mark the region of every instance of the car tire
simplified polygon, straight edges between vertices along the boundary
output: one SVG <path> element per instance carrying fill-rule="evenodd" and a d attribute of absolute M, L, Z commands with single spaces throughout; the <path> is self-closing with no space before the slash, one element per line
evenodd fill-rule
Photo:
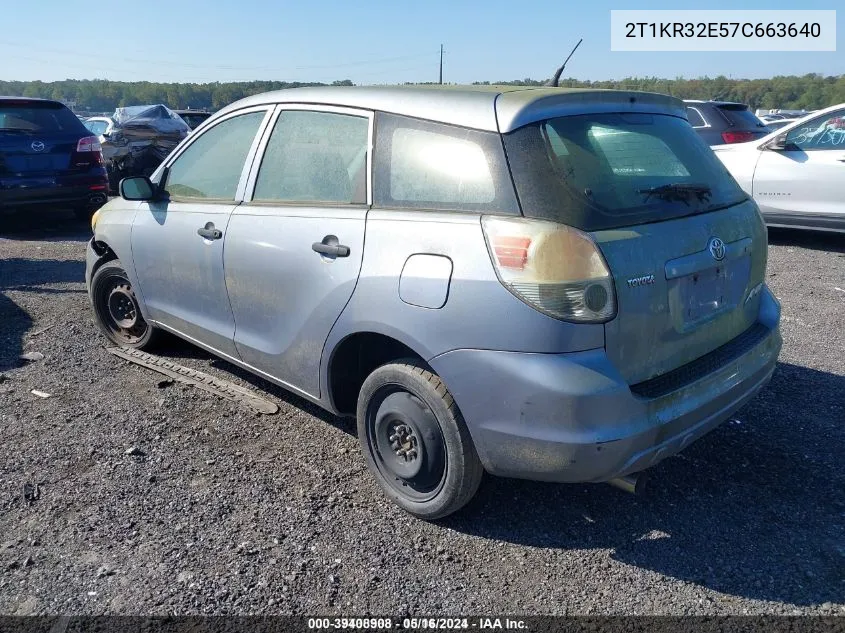
<path fill-rule="evenodd" d="M 90 299 L 94 310 L 95 320 L 99 328 L 109 340 L 119 346 L 144 350 L 151 349 L 161 337 L 161 331 L 149 324 L 144 319 L 130 281 L 119 260 L 114 259 L 103 264 L 93 274 L 90 286 Z"/>
<path fill-rule="evenodd" d="M 379 367 L 368 376 L 361 387 L 357 407 L 357 422 L 359 441 L 369 469 L 386 494 L 399 506 L 416 517 L 427 520 L 439 519 L 455 512 L 468 503 L 478 490 L 484 471 L 463 418 L 451 394 L 439 377 L 420 361 L 413 359 L 403 359 Z"/>

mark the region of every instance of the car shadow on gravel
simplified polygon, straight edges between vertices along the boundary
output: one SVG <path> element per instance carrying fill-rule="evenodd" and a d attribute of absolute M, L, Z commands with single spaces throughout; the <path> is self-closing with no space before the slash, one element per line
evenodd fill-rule
<path fill-rule="evenodd" d="M 0 373 L 16 368 L 21 364 L 20 356 L 23 351 L 23 337 L 32 325 L 32 320 L 28 313 L 19 306 L 0 289 Z"/>
<path fill-rule="evenodd" d="M 84 264 L 78 261 L 68 260 L 49 260 L 13 258 L 4 259 L 0 256 L 0 371 L 5 371 L 20 366 L 22 362 L 19 357 L 23 350 L 24 337 L 33 324 L 32 316 L 22 308 L 9 296 L 9 292 L 30 292 L 46 294 L 85 292 L 81 289 L 65 288 L 45 288 L 43 285 L 73 283 L 84 281 Z"/>
<path fill-rule="evenodd" d="M 479 537 L 543 549 L 611 549 L 614 560 L 731 595 L 803 605 L 842 602 L 845 561 L 842 515 L 845 510 L 845 478 L 841 465 L 845 377 L 781 362 L 769 387 L 727 422 L 683 452 L 652 469 L 646 494 L 639 498 L 605 485 L 558 485 L 487 477 L 477 497 L 464 511 L 442 521 L 442 526 Z"/>
<path fill-rule="evenodd" d="M 90 224 L 79 220 L 69 211 L 58 209 L 51 209 L 44 211 L 22 211 L 12 214 L 0 215 L 0 238 L 24 241 L 68 241 L 84 243 L 91 238 Z"/>
<path fill-rule="evenodd" d="M 845 234 L 797 229 L 768 227 L 768 241 L 770 245 L 788 246 L 839 253 L 845 253 Z"/>

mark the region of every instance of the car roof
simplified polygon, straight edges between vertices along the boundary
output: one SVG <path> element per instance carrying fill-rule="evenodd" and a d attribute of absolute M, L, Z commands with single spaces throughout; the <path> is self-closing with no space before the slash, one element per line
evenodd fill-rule
<path fill-rule="evenodd" d="M 48 103 L 65 106 L 61 102 L 51 99 L 47 99 L 31 97 L 17 96 L 6 96 L 0 95 L 0 102 L 5 101 L 27 102 L 31 102 Z"/>
<path fill-rule="evenodd" d="M 476 129 L 506 133 L 533 122 L 556 116 L 604 112 L 655 112 L 687 117 L 680 99 L 655 93 L 609 90 L 511 86 L 437 86 L 314 87 L 286 89 L 254 95 L 236 102 L 217 112 L 218 116 L 246 107 L 278 103 L 316 104 L 360 108 L 397 114 Z"/>

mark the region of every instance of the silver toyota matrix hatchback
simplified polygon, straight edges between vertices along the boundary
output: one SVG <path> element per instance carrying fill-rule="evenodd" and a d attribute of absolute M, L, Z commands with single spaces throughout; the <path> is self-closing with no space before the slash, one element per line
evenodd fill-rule
<path fill-rule="evenodd" d="M 304 88 L 257 95 L 234 103 L 207 120 L 175 149 L 151 177 L 123 179 L 119 197 L 98 212 L 87 252 L 87 281 L 96 321 L 116 345 L 147 349 L 162 331 L 170 332 L 336 413 L 356 416 L 362 452 L 375 479 L 395 503 L 420 518 L 435 519 L 456 511 L 473 498 L 485 470 L 496 475 L 560 482 L 608 482 L 635 488 L 639 472 L 687 447 L 752 398 L 770 380 L 781 345 L 778 303 L 764 283 L 768 238 L 757 208 L 689 125 L 682 101 L 655 93 L 486 87 L 482 88 Z"/>

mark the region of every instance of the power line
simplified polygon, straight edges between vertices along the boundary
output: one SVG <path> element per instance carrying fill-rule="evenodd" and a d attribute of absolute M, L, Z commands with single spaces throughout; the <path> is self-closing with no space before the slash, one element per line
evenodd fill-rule
<path fill-rule="evenodd" d="M 178 79 L 173 79 L 171 83 L 249 83 L 255 81 L 263 81 L 272 82 L 281 80 L 271 79 L 231 80 L 222 80 L 218 77 L 212 78 L 191 76 L 190 78 Z M 430 65 L 401 68 L 391 68 L 354 74 L 359 77 L 364 77 L 394 73 L 398 74 L 422 70 L 430 69 Z M 8 58 L 19 59 L 47 65 L 52 65 L 56 62 L 27 56 L 11 55 L 4 55 Z M 97 66 L 97 72 L 108 71 L 115 73 L 125 73 L 138 74 L 144 72 L 110 67 Z M 88 66 L 70 62 L 63 65 L 78 68 L 88 68 Z M 104 78 L 96 78 L 114 82 L 127 81 L 151 81 L 148 79 L 126 80 L 111 80 Z M 172 74 L 166 73 L 164 77 L 176 77 Z M 157 76 L 162 76 L 157 72 Z"/>
<path fill-rule="evenodd" d="M 166 60 L 143 59 L 109 56 L 111 61 L 121 61 L 136 64 L 159 64 L 207 70 L 266 71 L 285 73 L 293 71 L 338 68 L 395 62 L 428 57 L 433 54 L 426 52 L 417 54 L 349 62 L 344 62 L 333 64 L 295 66 L 288 68 L 282 68 L 271 66 L 239 66 L 196 64 Z M 103 55 L 63 49 L 39 47 L 39 52 L 52 53 L 103 60 Z M 27 44 L 8 40 L 0 40 L 0 44 L 17 47 L 31 48 L 31 43 Z M 22 59 L 31 59 L 33 58 L 18 57 Z"/>

